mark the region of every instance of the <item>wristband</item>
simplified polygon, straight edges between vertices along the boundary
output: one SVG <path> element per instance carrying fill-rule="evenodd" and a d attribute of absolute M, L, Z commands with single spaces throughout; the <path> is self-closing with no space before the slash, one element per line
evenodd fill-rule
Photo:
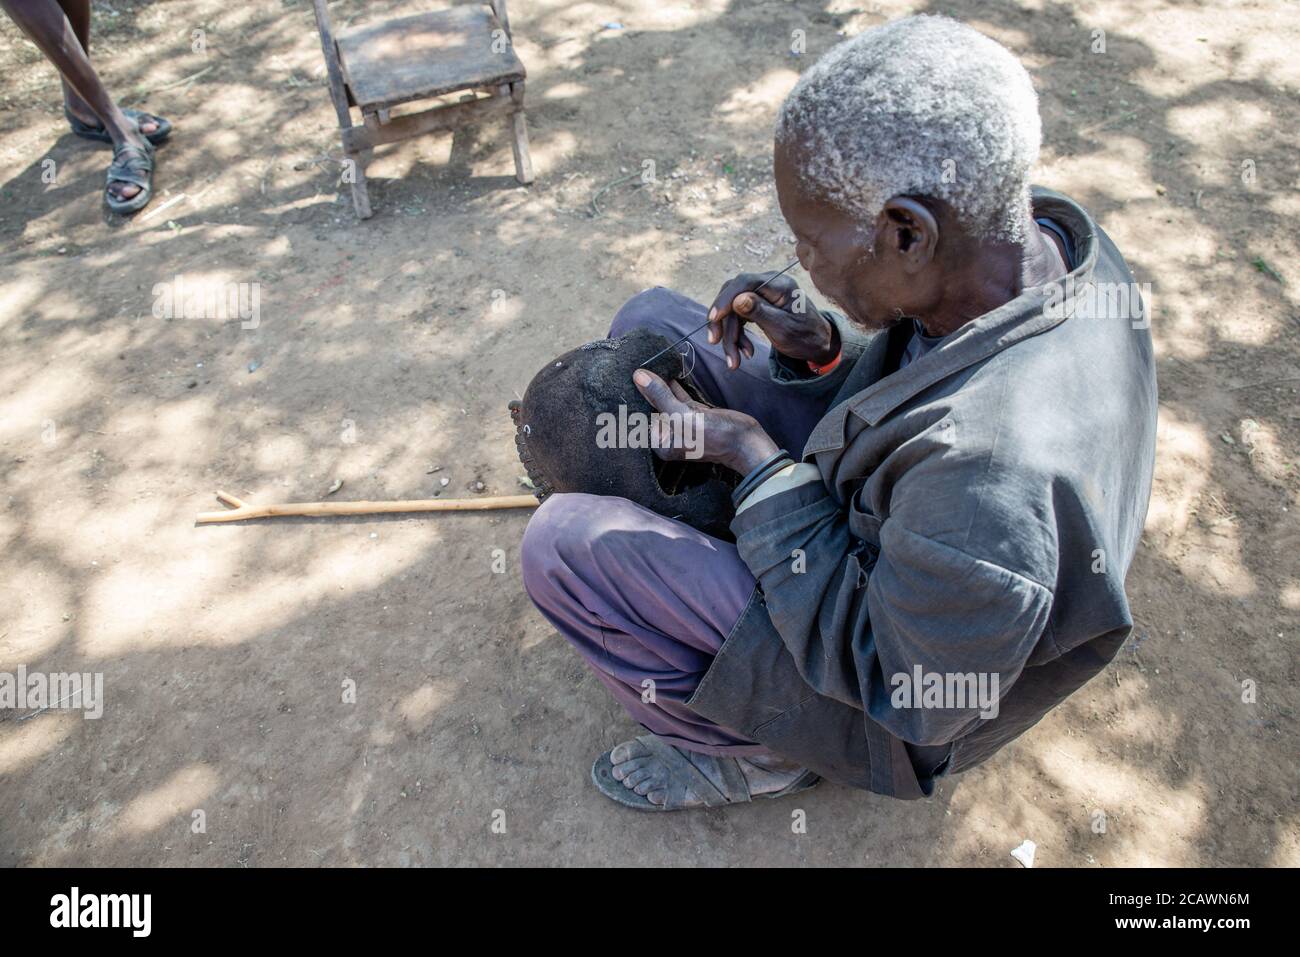
<path fill-rule="evenodd" d="M 780 448 L 747 474 L 732 493 L 733 506 L 738 508 L 741 504 L 755 489 L 778 471 L 793 463 L 787 451 Z"/>
<path fill-rule="evenodd" d="M 816 375 L 821 375 L 826 374 L 834 370 L 840 363 L 843 356 L 843 345 L 832 360 L 826 364 L 820 366 L 807 359 L 807 367 Z"/>

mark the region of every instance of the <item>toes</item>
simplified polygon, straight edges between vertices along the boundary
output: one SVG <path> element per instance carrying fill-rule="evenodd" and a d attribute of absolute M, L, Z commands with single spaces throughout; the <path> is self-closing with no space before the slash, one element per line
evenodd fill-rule
<path fill-rule="evenodd" d="M 632 771 L 623 778 L 623 783 L 626 788 L 638 789 L 642 785 L 648 786 L 654 781 L 655 777 L 651 769 L 643 767 Z M 639 789 L 638 793 L 644 793 L 644 789 Z"/>
<path fill-rule="evenodd" d="M 645 759 L 641 758 L 634 758 L 618 764 L 614 764 L 612 768 L 612 774 L 616 780 L 622 781 L 630 774 L 644 767 L 647 763 Z"/>
<path fill-rule="evenodd" d="M 659 789 L 649 791 L 644 795 L 650 803 L 661 806 L 666 803 L 667 794 L 665 790 Z"/>
<path fill-rule="evenodd" d="M 140 188 L 136 185 L 114 181 L 109 187 L 109 191 L 114 198 L 120 200 L 127 200 L 133 198 L 140 192 Z"/>
<path fill-rule="evenodd" d="M 615 766 L 615 776 L 618 777 L 618 766 L 627 762 L 631 759 L 630 743 L 616 745 L 611 751 L 610 756 L 611 763 Z"/>
<path fill-rule="evenodd" d="M 664 786 L 663 780 L 652 775 L 647 774 L 645 778 L 637 783 L 633 789 L 637 794 L 643 796 L 652 791 L 662 791 Z"/>
<path fill-rule="evenodd" d="M 611 751 L 610 756 L 611 763 L 617 766 L 628 762 L 636 758 L 645 756 L 646 752 L 643 745 L 636 739 L 616 745 Z"/>

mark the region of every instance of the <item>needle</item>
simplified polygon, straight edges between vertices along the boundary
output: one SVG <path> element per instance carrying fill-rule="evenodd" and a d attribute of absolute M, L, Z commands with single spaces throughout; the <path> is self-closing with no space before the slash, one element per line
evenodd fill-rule
<path fill-rule="evenodd" d="M 680 339 L 643 362 L 638 368 L 644 368 L 660 356 L 674 349 L 692 336 L 706 328 L 710 320 L 706 320 L 703 324 L 692 330 Z M 774 280 L 787 272 L 799 263 L 798 258 L 753 289 L 747 291 L 757 292 Z"/>

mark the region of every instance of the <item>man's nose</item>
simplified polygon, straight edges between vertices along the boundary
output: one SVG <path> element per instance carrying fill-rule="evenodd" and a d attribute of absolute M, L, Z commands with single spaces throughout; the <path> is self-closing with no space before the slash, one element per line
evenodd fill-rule
<path fill-rule="evenodd" d="M 813 256 L 812 248 L 807 244 L 799 240 L 796 244 L 796 256 L 805 272 L 811 272 Z"/>

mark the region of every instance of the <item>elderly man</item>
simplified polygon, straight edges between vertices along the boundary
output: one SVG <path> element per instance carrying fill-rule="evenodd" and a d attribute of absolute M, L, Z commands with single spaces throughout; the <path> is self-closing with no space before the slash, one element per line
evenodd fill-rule
<path fill-rule="evenodd" d="M 1112 242 L 1078 203 L 1029 184 L 1041 137 L 1036 98 L 1027 72 L 1004 47 L 953 20 L 922 15 L 873 29 L 836 47 L 802 77 L 779 111 L 774 170 L 780 205 L 812 283 L 845 314 L 818 311 L 787 276 L 743 275 L 726 284 L 709 310 L 709 345 L 699 344 L 693 377 L 709 406 L 642 369 L 635 384 L 659 411 L 699 414 L 705 457 L 738 474 L 733 546 L 616 497 L 552 495 L 530 521 L 523 544 L 523 579 L 533 601 L 649 733 L 612 748 L 592 768 L 596 787 L 618 802 L 647 811 L 716 806 L 795 793 L 824 779 L 904 799 L 929 795 L 937 778 L 980 764 L 1102 670 L 1132 629 L 1123 583 L 1141 534 L 1151 486 L 1157 403 L 1151 339 L 1129 270 Z M 615 317 L 611 335 L 642 325 L 677 340 L 705 320 L 706 307 L 660 288 L 635 296 Z"/>

